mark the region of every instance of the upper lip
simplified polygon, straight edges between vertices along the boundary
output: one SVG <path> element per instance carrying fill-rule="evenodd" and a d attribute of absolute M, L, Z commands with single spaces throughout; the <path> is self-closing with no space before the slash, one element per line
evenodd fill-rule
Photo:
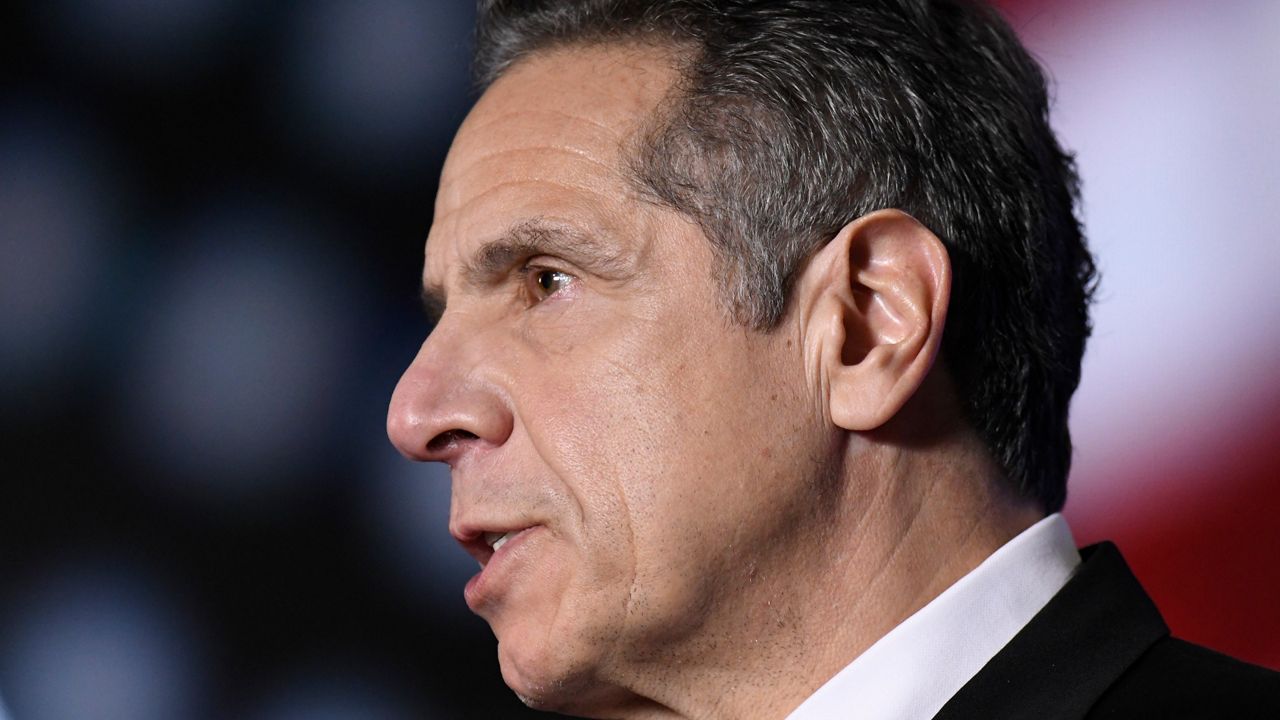
<path fill-rule="evenodd" d="M 487 564 L 495 552 L 486 541 L 486 535 L 491 533 L 500 534 L 522 531 L 532 526 L 526 525 L 513 525 L 507 526 L 499 525 L 461 524 L 450 528 L 450 533 L 466 552 L 479 562 L 482 566 Z"/>

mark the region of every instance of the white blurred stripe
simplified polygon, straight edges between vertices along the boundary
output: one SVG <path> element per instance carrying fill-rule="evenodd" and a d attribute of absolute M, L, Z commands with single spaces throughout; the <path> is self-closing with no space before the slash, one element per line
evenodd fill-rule
<path fill-rule="evenodd" d="M 1209 462 L 1265 402 L 1280 355 L 1280 283 L 1275 280 L 1280 248 L 1273 235 L 1280 222 L 1280 81 L 1280 3 L 1268 0 L 1208 3 L 1185 0 L 1082 1 L 1015 5 L 1011 20 L 1056 82 L 1055 124 L 1067 145 L 1077 151 L 1084 187 L 1086 226 L 1103 273 L 1095 326 L 1071 423 L 1077 448 L 1072 507 L 1104 509 L 1120 495 L 1151 496 L 1139 482 L 1160 483 L 1159 468 Z M 1191 500 L 1208 489 L 1160 485 L 1161 498 Z M 1135 483 L 1103 482 L 1119 475 Z M 1125 467 L 1147 471 L 1125 474 Z"/>

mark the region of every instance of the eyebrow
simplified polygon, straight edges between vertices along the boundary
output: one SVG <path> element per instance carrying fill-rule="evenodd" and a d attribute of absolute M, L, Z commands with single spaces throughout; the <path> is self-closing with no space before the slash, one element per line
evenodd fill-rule
<path fill-rule="evenodd" d="M 626 257 L 605 241 L 569 225 L 540 218 L 535 218 L 514 224 L 499 238 L 485 243 L 464 263 L 461 272 L 462 282 L 470 288 L 490 287 L 505 278 L 513 266 L 532 256 L 551 255 L 563 258 L 578 265 L 604 275 L 616 274 L 623 270 Z M 424 311 L 433 324 L 438 322 L 446 307 L 446 294 L 442 285 L 424 283 L 421 292 Z"/>

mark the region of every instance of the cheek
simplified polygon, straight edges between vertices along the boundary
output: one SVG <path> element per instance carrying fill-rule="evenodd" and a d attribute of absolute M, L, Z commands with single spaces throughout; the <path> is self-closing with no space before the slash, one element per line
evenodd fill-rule
<path fill-rule="evenodd" d="M 634 318 L 606 333 L 586 333 L 557 345 L 558 351 L 541 353 L 537 363 L 521 362 L 528 371 L 520 404 L 537 449 L 575 501 L 575 515 L 565 528 L 582 556 L 567 603 L 585 599 L 597 610 L 623 611 L 637 631 L 650 634 L 681 633 L 681 624 L 698 622 L 698 612 L 736 570 L 737 551 L 770 531 L 760 525 L 793 484 L 780 477 L 789 466 L 795 472 L 794 449 L 785 441 L 799 406 L 777 380 L 785 369 L 771 366 L 741 332 L 695 322 L 642 322 Z"/>
<path fill-rule="evenodd" d="M 609 332 L 579 333 L 579 339 L 555 344 L 555 350 L 527 350 L 519 365 L 525 370 L 517 405 L 536 452 L 565 487 L 566 494 L 573 498 L 573 516 L 559 529 L 590 556 L 578 572 L 580 582 L 625 589 L 632 584 L 637 560 L 637 526 L 650 526 L 655 518 L 669 514 L 663 507 L 670 498 L 665 487 L 672 472 L 679 466 L 687 431 L 683 426 L 690 414 L 674 402 L 685 395 L 684 359 L 662 350 L 670 344 L 660 324 L 631 318 L 613 325 Z"/>
<path fill-rule="evenodd" d="M 626 503 L 624 478 L 637 468 L 647 466 L 670 430 L 670 403 L 662 398 L 674 390 L 672 360 L 660 349 L 667 343 L 661 322 L 634 314 L 575 308 L 566 314 L 562 326 L 544 324 L 536 342 L 523 338 L 517 406 L 539 453 L 582 501 L 583 523 L 618 523 L 624 520 Z M 598 517 L 587 511 L 593 506 Z"/>
<path fill-rule="evenodd" d="M 599 339 L 575 343 L 565 352 L 539 359 L 536 372 L 527 372 L 519 384 L 523 391 L 517 399 L 518 411 L 538 460 L 548 468 L 567 501 L 553 520 L 555 532 L 581 555 L 572 570 L 574 591 L 566 602 L 575 603 L 574 596 L 591 595 L 595 604 L 606 603 L 600 596 L 612 593 L 624 596 L 634 577 L 634 501 L 629 495 L 634 474 L 651 465 L 653 424 L 640 411 L 639 377 L 614 360 L 620 351 L 615 347 L 603 347 Z M 572 608 L 565 607 L 566 613 L 577 614 Z"/>

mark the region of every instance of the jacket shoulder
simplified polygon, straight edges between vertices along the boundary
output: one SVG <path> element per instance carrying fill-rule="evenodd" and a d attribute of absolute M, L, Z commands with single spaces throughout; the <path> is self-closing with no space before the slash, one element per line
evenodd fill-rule
<path fill-rule="evenodd" d="M 1099 699 L 1087 716 L 1091 720 L 1098 718 L 1280 718 L 1280 674 L 1178 639 L 1167 636 L 1152 645 Z"/>

